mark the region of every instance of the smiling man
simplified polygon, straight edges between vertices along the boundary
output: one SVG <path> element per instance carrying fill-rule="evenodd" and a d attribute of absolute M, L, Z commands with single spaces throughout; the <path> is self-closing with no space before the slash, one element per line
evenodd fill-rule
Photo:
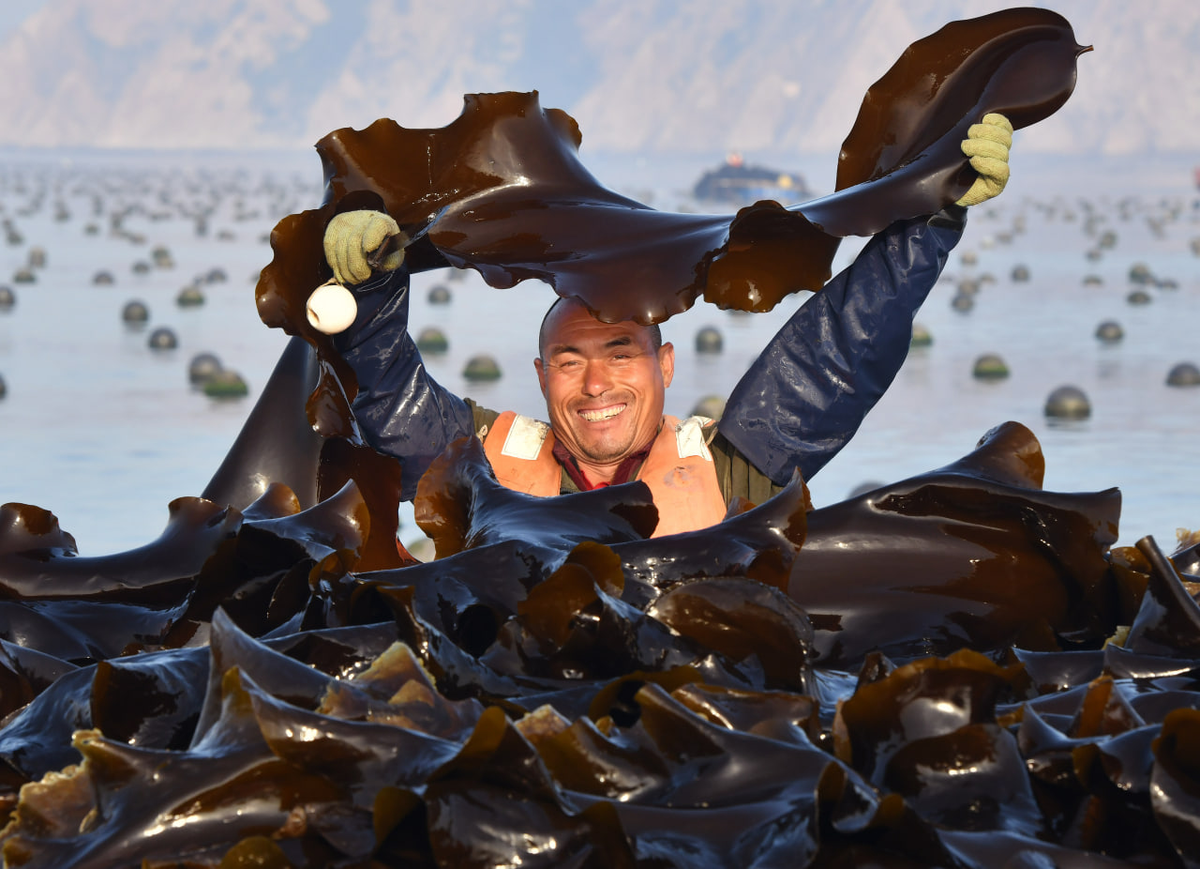
<path fill-rule="evenodd" d="M 649 487 L 660 514 L 655 536 L 698 529 L 719 521 L 735 496 L 759 504 L 787 484 L 796 468 L 808 480 L 845 444 L 891 383 L 907 355 L 913 317 L 931 289 L 964 228 L 967 208 L 999 194 L 1007 182 L 1012 126 L 999 114 L 972 126 L 962 148 L 980 177 L 962 199 L 932 216 L 899 221 L 869 240 L 853 263 L 805 302 L 769 343 L 729 397 L 720 422 L 696 416 L 682 421 L 664 414 L 665 392 L 674 376 L 674 351 L 655 325 L 601 322 L 577 299 L 557 299 L 542 323 L 535 367 L 550 422 L 483 408 L 444 389 L 428 376 L 408 329 L 408 275 L 400 253 L 373 267 L 372 256 L 400 228 L 388 215 L 370 210 L 336 214 L 325 230 L 324 251 L 338 283 L 352 288 L 357 311 L 350 327 L 335 336 L 335 344 L 356 374 L 360 388 L 352 406 L 366 440 L 378 450 L 402 458 L 402 499 L 412 499 L 420 476 L 449 442 L 471 433 L 479 437 L 500 483 L 517 490 L 545 497 L 642 479 Z"/>

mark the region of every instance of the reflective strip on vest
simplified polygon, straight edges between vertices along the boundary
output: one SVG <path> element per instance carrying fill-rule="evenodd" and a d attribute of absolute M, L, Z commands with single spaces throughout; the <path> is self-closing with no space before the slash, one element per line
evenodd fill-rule
<path fill-rule="evenodd" d="M 711 453 L 706 445 L 704 427 L 713 421 L 704 417 L 692 417 L 682 421 L 665 415 L 663 424 L 637 477 L 647 484 L 659 513 L 659 522 L 652 536 L 659 537 L 707 527 L 721 521 L 726 514 L 726 505 L 718 483 Z M 552 454 L 554 438 L 547 424 L 510 411 L 500 414 L 486 434 L 483 447 L 498 481 L 510 489 L 544 497 L 561 494 L 562 469 Z"/>

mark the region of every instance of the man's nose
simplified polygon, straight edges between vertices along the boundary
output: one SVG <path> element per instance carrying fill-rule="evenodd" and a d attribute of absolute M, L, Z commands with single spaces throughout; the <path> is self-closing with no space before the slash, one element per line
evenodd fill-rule
<path fill-rule="evenodd" d="M 611 372 L 605 360 L 595 359 L 587 361 L 584 373 L 583 388 L 585 394 L 591 396 L 598 396 L 609 390 L 612 385 Z"/>

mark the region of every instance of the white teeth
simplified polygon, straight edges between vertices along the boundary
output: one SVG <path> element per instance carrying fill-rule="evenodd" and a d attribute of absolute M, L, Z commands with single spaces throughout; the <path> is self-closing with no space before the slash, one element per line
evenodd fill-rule
<path fill-rule="evenodd" d="M 614 417 L 623 411 L 625 406 L 621 405 L 597 411 L 580 411 L 583 418 L 588 421 L 600 421 Z"/>

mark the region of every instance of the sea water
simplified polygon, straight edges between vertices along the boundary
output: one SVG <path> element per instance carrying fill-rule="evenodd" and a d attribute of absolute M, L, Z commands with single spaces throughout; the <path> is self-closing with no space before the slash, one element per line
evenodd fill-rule
<path fill-rule="evenodd" d="M 39 505 L 55 514 L 86 556 L 144 546 L 162 533 L 173 498 L 199 495 L 230 448 L 288 337 L 261 324 L 253 303 L 256 275 L 273 258 L 267 236 L 280 217 L 320 204 L 322 175 L 315 153 L 235 154 L 13 152 L 0 168 L 0 216 L 18 236 L 0 237 L 0 284 L 14 289 L 17 305 L 0 313 L 0 501 Z M 815 507 L 835 503 L 866 483 L 889 483 L 948 464 L 971 450 L 987 429 L 1011 419 L 1031 427 L 1044 448 L 1047 490 L 1086 491 L 1120 487 L 1124 501 L 1119 543 L 1153 535 L 1169 552 L 1178 528 L 1200 528 L 1200 388 L 1169 387 L 1166 374 L 1179 362 L 1199 363 L 1200 259 L 1192 250 L 1200 225 L 1189 160 L 1038 160 L 1030 156 L 1000 199 L 972 210 L 967 232 L 916 320 L 934 336 L 931 347 L 915 348 L 890 390 L 848 446 L 809 482 Z M 449 338 L 449 351 L 426 359 L 429 371 L 446 386 L 487 406 L 545 417 L 533 369 L 537 327 L 553 292 L 536 281 L 498 292 L 469 270 L 419 274 L 413 280 L 412 329 L 437 325 Z M 706 395 L 726 396 L 772 334 L 809 294 L 798 294 L 764 315 L 725 312 L 703 303 L 663 324 L 664 337 L 676 344 L 677 364 L 666 412 L 685 416 Z M 713 209 L 688 197 L 690 185 L 707 166 L 705 158 L 587 157 L 585 161 L 605 185 L 664 210 Z M 209 398 L 188 382 L 189 361 L 207 351 L 247 380 L 249 396 L 234 400 Z M 1093 410 L 1086 420 L 1059 423 L 1043 414 L 1046 397 L 1068 383 L 1086 392 Z M 497 382 L 469 383 L 461 375 L 467 360 L 480 352 L 495 356 L 503 373 Z M 1011 372 L 1003 380 L 981 381 L 971 371 L 983 353 L 999 354 Z M 708 325 L 723 334 L 721 353 L 697 353 L 694 335 Z M 122 322 L 122 307 L 135 298 L 149 307 L 149 322 L 135 327 Z M 32 283 L 12 282 L 37 246 L 47 254 Z M 1096 327 L 1106 319 L 1122 324 L 1124 340 L 1108 346 L 1095 338 Z M 176 349 L 154 350 L 147 341 L 157 327 L 169 327 L 179 340 Z M 969 312 L 951 305 L 961 283 L 980 286 Z M 190 284 L 201 288 L 205 304 L 181 308 L 175 297 Z M 409 544 L 421 536 L 404 504 L 400 536 Z M 810 170 L 819 190 L 823 171 L 815 158 L 780 168 Z M 863 240 L 847 239 L 834 268 L 850 262 Z M 428 292 L 440 283 L 451 291 L 449 304 L 432 304 Z M 1146 265 L 1155 281 L 1135 286 L 1129 271 Z M 1131 305 L 1128 294 L 1139 287 L 1149 294 L 1149 304 Z M 153 264 L 158 246 L 170 254 L 169 267 Z M 94 283 L 101 270 L 112 274 L 112 284 Z M 1106 231 L 1114 236 L 1111 247 L 1098 247 Z M 1029 279 L 1013 279 L 1019 265 Z"/>

